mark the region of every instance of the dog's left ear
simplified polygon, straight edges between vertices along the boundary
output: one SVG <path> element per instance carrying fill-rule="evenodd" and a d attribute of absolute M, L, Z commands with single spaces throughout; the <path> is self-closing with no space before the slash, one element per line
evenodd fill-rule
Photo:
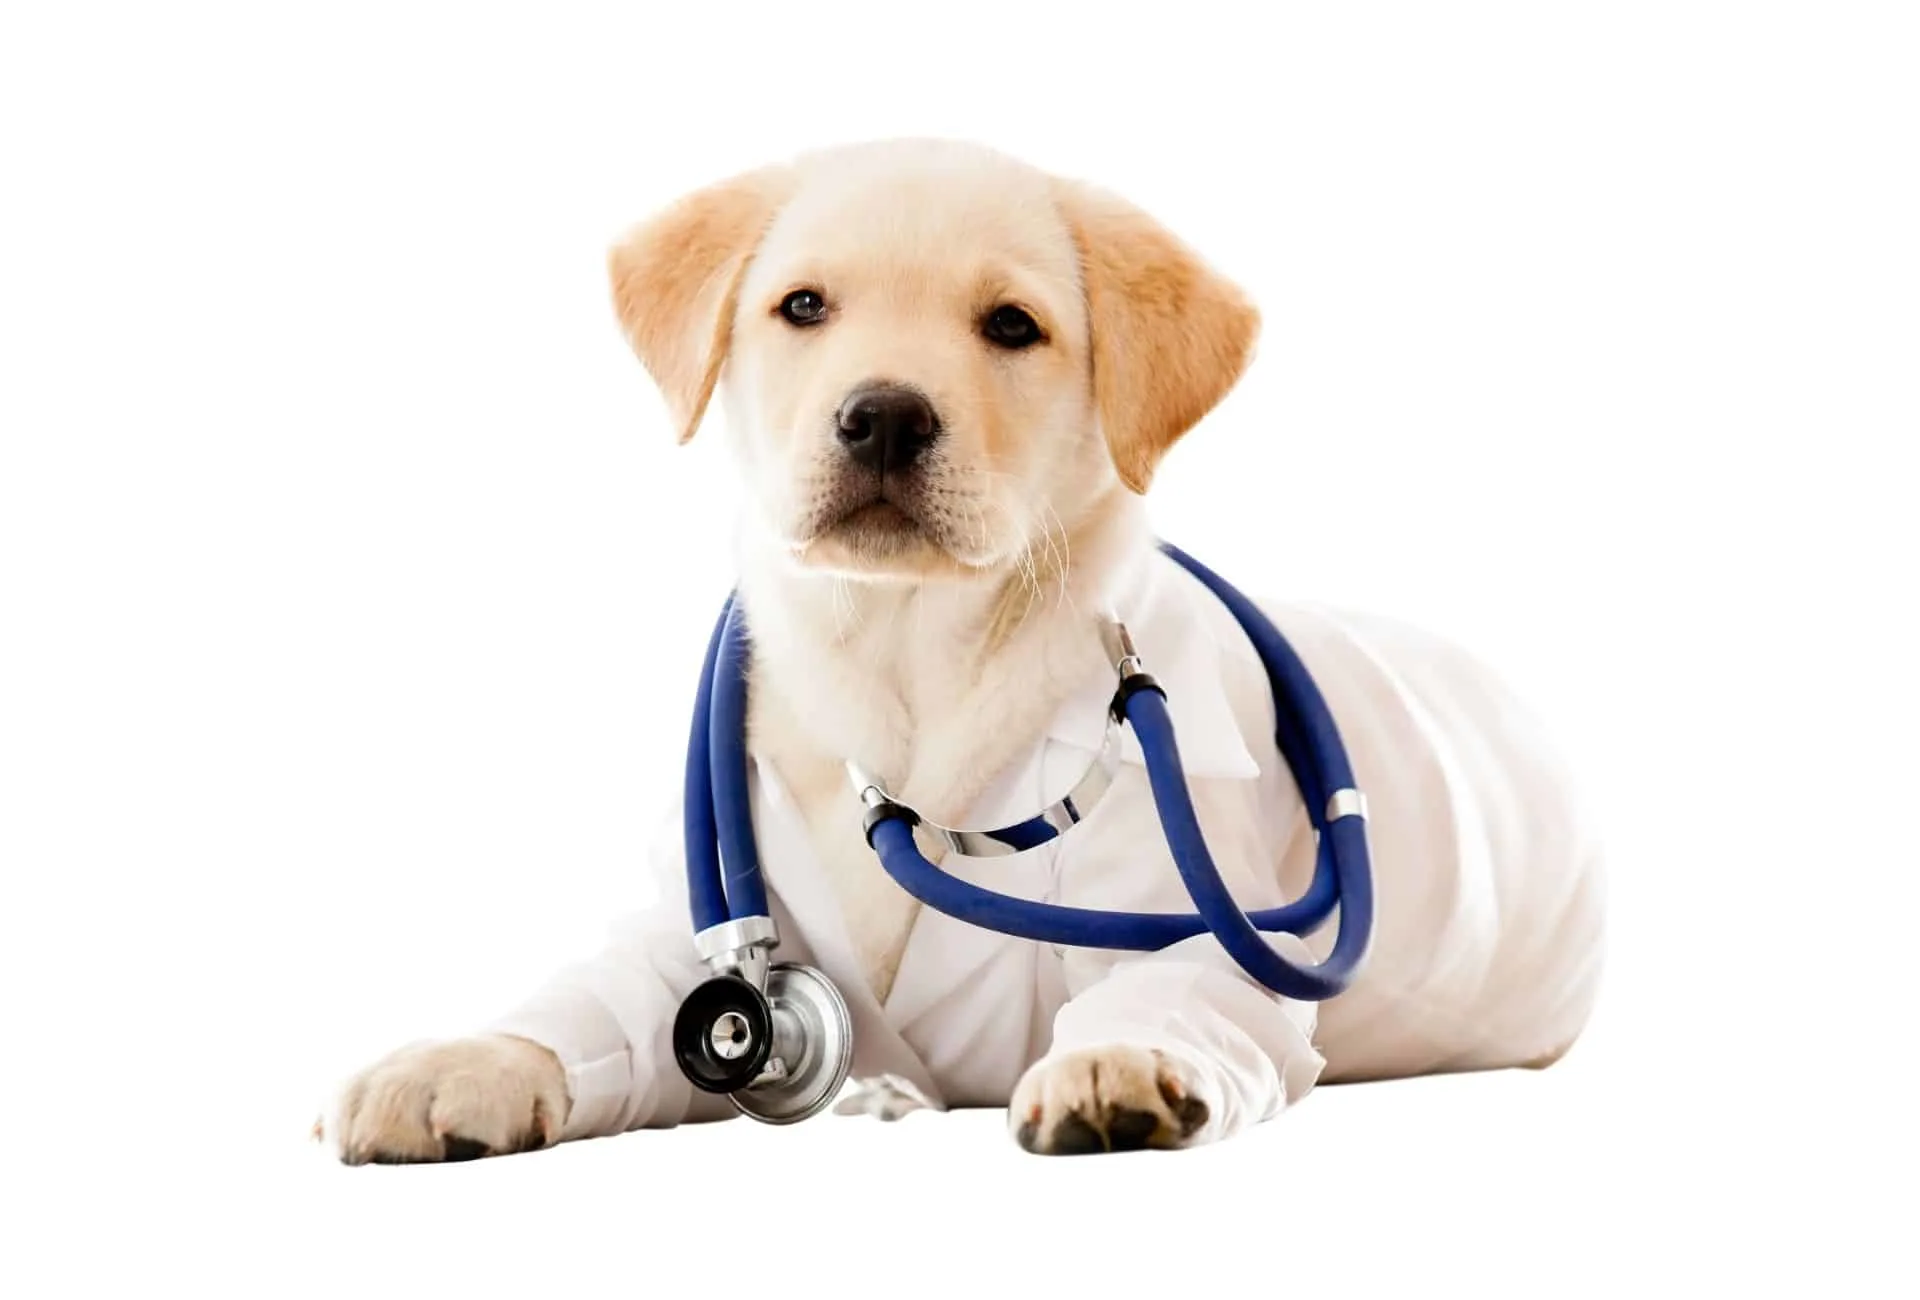
<path fill-rule="evenodd" d="M 1078 245 L 1089 315 L 1095 400 L 1113 463 L 1125 486 L 1144 494 L 1164 453 L 1227 394 L 1249 362 L 1260 327 L 1259 312 L 1239 288 L 1212 270 L 1194 251 L 1145 213 L 1122 199 L 1082 183 L 1062 180 L 1056 183 L 1056 201 Z"/>
<path fill-rule="evenodd" d="M 786 168 L 766 168 L 738 176 L 687 195 L 639 226 L 609 252 L 608 263 L 615 308 L 633 349 L 662 392 L 682 444 L 693 436 L 714 390 L 727 356 L 740 281 L 767 227 L 790 191 L 791 177 Z"/>

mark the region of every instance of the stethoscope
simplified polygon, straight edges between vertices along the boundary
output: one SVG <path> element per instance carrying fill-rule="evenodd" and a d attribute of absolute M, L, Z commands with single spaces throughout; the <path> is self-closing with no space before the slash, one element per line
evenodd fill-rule
<path fill-rule="evenodd" d="M 864 814 L 865 837 L 891 879 L 919 902 L 963 921 L 1018 938 L 1060 946 L 1153 951 L 1209 931 L 1249 976 L 1281 997 L 1324 1001 L 1348 987 L 1366 957 L 1372 930 L 1372 882 L 1365 827 L 1366 808 L 1332 715 L 1305 666 L 1277 628 L 1242 593 L 1178 548 L 1163 543 L 1160 549 L 1210 589 L 1233 614 L 1265 665 L 1274 699 L 1277 745 L 1301 790 L 1316 837 L 1315 871 L 1302 897 L 1281 907 L 1246 913 L 1236 904 L 1209 855 L 1188 791 L 1163 688 L 1149 675 L 1123 624 L 1111 617 L 1102 626 L 1118 677 L 1105 742 L 1086 775 L 1063 797 L 1024 822 L 987 831 L 939 826 L 891 796 L 882 782 L 849 762 L 847 775 Z M 672 1028 L 674 1053 L 689 1082 L 704 1091 L 728 1094 L 738 1111 L 765 1122 L 790 1123 L 815 1115 L 837 1095 L 852 1063 L 851 1021 L 845 1001 L 824 974 L 809 965 L 769 960 L 779 937 L 768 907 L 753 834 L 745 741 L 748 649 L 740 609 L 730 596 L 713 630 L 699 681 L 688 750 L 684 804 L 685 848 L 696 951 L 713 974 L 684 1000 Z M 1186 914 L 1108 912 L 1031 901 L 977 887 L 940 870 L 921 852 L 921 839 L 963 857 L 1014 855 L 1048 843 L 1091 814 L 1119 767 L 1121 724 L 1133 727 L 1171 854 L 1197 911 Z M 1309 934 L 1340 908 L 1336 942 L 1323 962 L 1296 966 L 1262 940 L 1261 932 Z"/>

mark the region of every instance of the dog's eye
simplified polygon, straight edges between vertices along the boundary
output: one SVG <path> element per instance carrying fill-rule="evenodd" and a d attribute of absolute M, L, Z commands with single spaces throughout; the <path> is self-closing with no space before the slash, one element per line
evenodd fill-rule
<path fill-rule="evenodd" d="M 1043 336 L 1037 323 L 1027 312 L 1015 306 L 1002 305 L 991 312 L 982 324 L 982 333 L 988 340 L 1001 347 L 1016 350 L 1025 348 L 1041 341 Z"/>
<path fill-rule="evenodd" d="M 799 326 L 819 323 L 825 317 L 826 305 L 823 298 L 816 292 L 809 290 L 798 290 L 786 295 L 779 307 L 779 312 L 789 323 Z"/>

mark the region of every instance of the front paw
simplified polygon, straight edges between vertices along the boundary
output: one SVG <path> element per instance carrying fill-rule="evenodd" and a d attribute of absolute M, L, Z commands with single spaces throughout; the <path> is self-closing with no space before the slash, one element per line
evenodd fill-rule
<path fill-rule="evenodd" d="M 395 1052 L 361 1073 L 341 1092 L 332 1121 L 315 1125 L 315 1138 L 332 1141 L 339 1158 L 347 1164 L 394 1164 L 449 1161 L 537 1149 L 551 1143 L 562 1129 L 569 1105 L 564 1070 L 552 1052 L 529 1041 L 501 1034 L 416 1045 Z"/>
<path fill-rule="evenodd" d="M 1008 1117 L 1018 1143 L 1030 1152 L 1060 1155 L 1157 1148 L 1170 1149 L 1191 1145 L 1210 1117 L 1211 1109 L 1187 1067 L 1165 1053 L 1149 1049 L 1120 1045 L 1071 1051 L 1042 1059 L 1030 1068 L 1016 1087 Z"/>

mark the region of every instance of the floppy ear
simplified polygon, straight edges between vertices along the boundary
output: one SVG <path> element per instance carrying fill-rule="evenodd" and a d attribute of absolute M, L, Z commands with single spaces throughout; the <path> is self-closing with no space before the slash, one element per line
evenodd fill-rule
<path fill-rule="evenodd" d="M 761 237 L 789 189 L 787 170 L 773 167 L 740 175 L 688 195 L 642 224 L 609 252 L 608 264 L 615 308 L 633 349 L 662 392 L 682 444 L 694 435 L 726 359 L 740 280 Z"/>
<path fill-rule="evenodd" d="M 1250 359 L 1260 323 L 1259 312 L 1237 287 L 1213 271 L 1192 250 L 1145 213 L 1113 195 L 1077 182 L 1059 181 L 1055 197 L 1077 243 L 1090 322 L 1094 395 L 1110 454 L 1122 482 L 1135 493 L 1144 493 L 1163 454 L 1229 392 Z"/>

